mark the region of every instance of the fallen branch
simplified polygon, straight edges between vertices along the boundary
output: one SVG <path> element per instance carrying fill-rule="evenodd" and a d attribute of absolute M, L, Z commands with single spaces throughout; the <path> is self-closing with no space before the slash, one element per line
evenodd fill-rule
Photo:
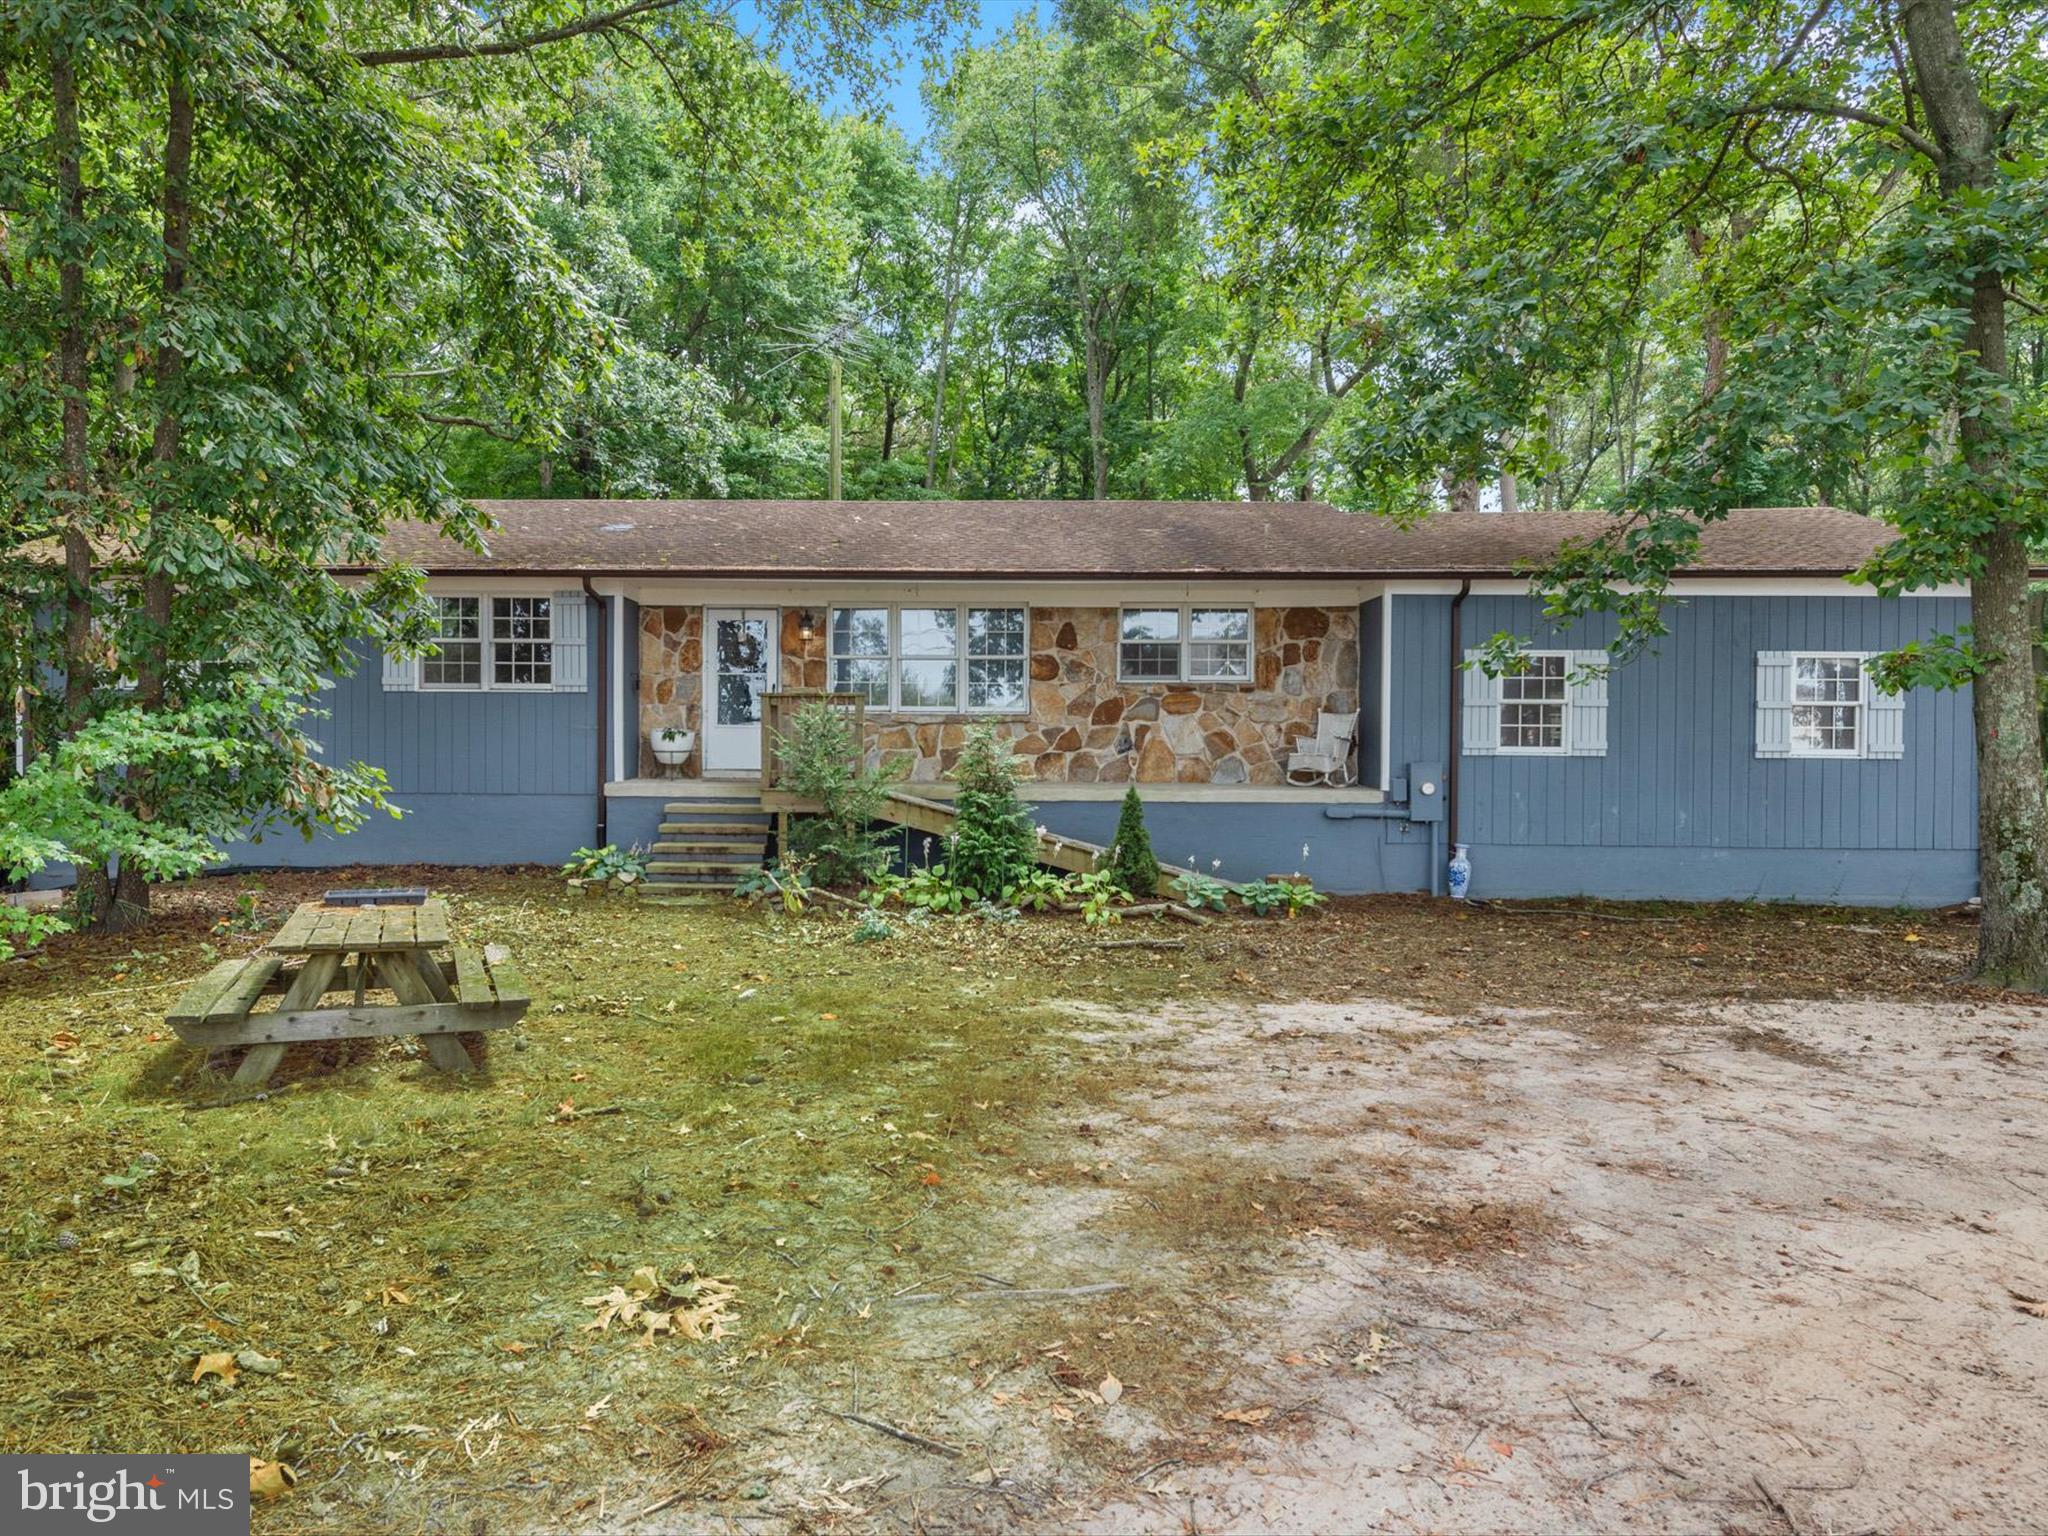
<path fill-rule="evenodd" d="M 1129 938 L 1099 941 L 1095 947 L 1102 950 L 1138 948 L 1162 950 L 1184 950 L 1187 942 L 1179 939 Z"/>
<path fill-rule="evenodd" d="M 1592 1419 L 1579 1405 L 1569 1388 L 1564 1388 L 1565 1395 L 1575 1414 L 1602 1439 L 1613 1439 L 1614 1437 L 1609 1431 Z"/>
<path fill-rule="evenodd" d="M 1784 1521 L 1794 1536 L 1804 1536 L 1803 1529 L 1782 1497 L 1765 1479 L 1761 1473 L 1753 1474 L 1753 1481 L 1769 1505 Z"/>
<path fill-rule="evenodd" d="M 1204 927 L 1212 926 L 1214 920 L 1186 906 L 1175 904 L 1170 904 L 1165 907 L 1163 915 L 1188 924 Z"/>
<path fill-rule="evenodd" d="M 1000 1300 L 1069 1298 L 1118 1292 L 1127 1288 L 1122 1282 L 1106 1282 L 1067 1288 L 1009 1288 L 958 1293 L 956 1299 L 966 1301 L 995 1299 Z"/>
<path fill-rule="evenodd" d="M 857 1413 L 835 1410 L 826 1410 L 834 1416 L 872 1429 L 907 1443 L 947 1457 L 957 1457 L 962 1453 L 958 1448 L 902 1428 L 881 1420 Z"/>
<path fill-rule="evenodd" d="M 1013 1300 L 1063 1299 L 1111 1293 L 1127 1289 L 1122 1282 L 1106 1282 L 1067 1288 L 1006 1288 L 955 1293 L 931 1292 L 905 1293 L 888 1299 L 899 1305 L 916 1305 L 942 1301 Z"/>
<path fill-rule="evenodd" d="M 851 898 L 820 888 L 809 888 L 800 893 L 806 897 L 813 897 L 864 912 L 873 910 L 867 902 Z"/>
<path fill-rule="evenodd" d="M 1588 910 L 1553 908 L 1508 907 L 1485 901 L 1473 900 L 1467 905 L 1498 915 L 1521 916 L 1549 916 L 1630 924 L 1683 924 L 1693 919 L 1680 916 L 1654 916 L 1614 914 Z"/>

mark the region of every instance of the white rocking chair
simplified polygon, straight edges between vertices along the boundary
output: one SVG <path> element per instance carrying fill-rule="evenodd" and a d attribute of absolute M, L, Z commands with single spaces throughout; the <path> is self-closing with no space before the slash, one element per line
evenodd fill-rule
<path fill-rule="evenodd" d="M 1290 784 L 1320 784 L 1336 787 L 1352 783 L 1350 759 L 1359 717 L 1358 712 L 1336 713 L 1319 711 L 1316 737 L 1304 742 L 1289 755 L 1286 773 Z"/>

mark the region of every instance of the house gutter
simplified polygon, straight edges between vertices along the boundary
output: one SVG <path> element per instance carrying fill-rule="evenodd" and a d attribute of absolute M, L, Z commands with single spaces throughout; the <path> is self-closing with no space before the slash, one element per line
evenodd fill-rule
<path fill-rule="evenodd" d="M 1471 592 L 1472 578 L 1465 577 L 1451 603 L 1449 630 L 1449 680 L 1447 690 L 1448 753 L 1445 768 L 1445 838 L 1449 848 L 1454 848 L 1459 840 L 1461 725 L 1460 697 L 1462 645 L 1462 606 Z M 1431 876 L 1431 892 L 1436 894 L 1438 869 L 1433 866 Z"/>
<path fill-rule="evenodd" d="M 587 601 L 595 601 L 599 609 L 599 625 L 594 648 L 597 655 L 596 677 L 597 697 L 596 728 L 596 796 L 595 829 L 592 847 L 602 849 L 608 842 L 608 801 L 605 788 L 608 779 L 609 711 L 609 665 L 610 651 L 608 625 L 609 616 L 603 598 L 596 592 L 589 574 L 581 578 L 582 590 Z"/>

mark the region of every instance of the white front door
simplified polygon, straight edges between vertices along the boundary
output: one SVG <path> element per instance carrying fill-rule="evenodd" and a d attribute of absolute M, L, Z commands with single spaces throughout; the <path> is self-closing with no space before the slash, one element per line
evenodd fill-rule
<path fill-rule="evenodd" d="M 762 695 L 776 686 L 778 609 L 709 609 L 705 610 L 703 770 L 707 775 L 758 772 L 762 765 L 761 744 Z"/>

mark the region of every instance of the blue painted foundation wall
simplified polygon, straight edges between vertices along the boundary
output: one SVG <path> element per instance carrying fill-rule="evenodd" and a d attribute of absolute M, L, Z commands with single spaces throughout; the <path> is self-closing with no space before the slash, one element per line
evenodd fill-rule
<path fill-rule="evenodd" d="M 1460 756 L 1459 837 L 1471 846 L 1474 897 L 1589 894 L 1620 898 L 1759 899 L 1926 905 L 1965 900 L 1976 891 L 1976 795 L 1970 692 L 1915 689 L 1906 700 L 1904 757 L 1897 760 L 1758 759 L 1754 743 L 1755 655 L 1764 650 L 1880 651 L 1969 623 L 1967 598 L 1697 597 L 1667 608 L 1668 636 L 1609 680 L 1608 751 L 1604 757 Z M 1394 763 L 1446 760 L 1450 745 L 1450 597 L 1404 595 L 1394 600 L 1392 720 Z M 1606 615 L 1564 633 L 1545 622 L 1535 601 L 1523 596 L 1472 596 L 1462 608 L 1461 645 L 1468 650 L 1501 631 L 1538 646 L 1600 647 L 1614 632 Z M 1389 840 L 1412 846 L 1413 835 L 1386 827 Z"/>

